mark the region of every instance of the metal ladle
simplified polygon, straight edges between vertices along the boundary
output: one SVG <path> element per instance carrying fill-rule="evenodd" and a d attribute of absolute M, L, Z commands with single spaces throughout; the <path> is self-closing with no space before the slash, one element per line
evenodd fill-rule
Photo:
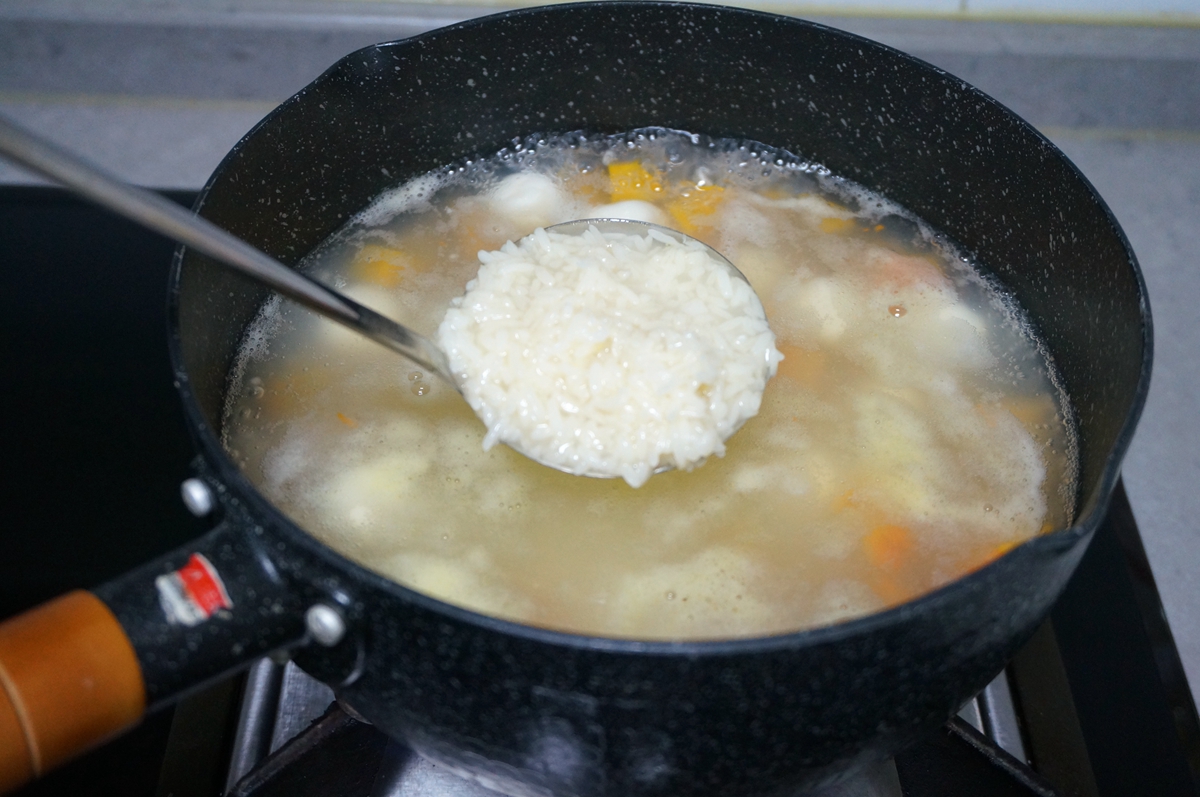
<path fill-rule="evenodd" d="M 419 365 L 432 371 L 457 388 L 443 351 L 431 340 L 288 267 L 200 216 L 152 192 L 129 185 L 89 164 L 68 152 L 0 117 L 0 154 L 16 163 L 57 182 L 103 207 L 213 258 L 256 280 L 313 310 L 401 354 Z"/>
<path fill-rule="evenodd" d="M 0 155 L 64 186 L 90 201 L 221 262 L 318 313 L 398 353 L 434 373 L 461 393 L 460 387 L 443 351 L 435 342 L 287 266 L 198 215 L 150 191 L 129 185 L 0 116 Z M 582 233 L 590 226 L 599 227 L 602 232 L 623 228 L 656 229 L 678 240 L 697 243 L 744 281 L 744 275 L 716 250 L 677 231 L 639 221 L 606 218 L 570 221 L 547 228 L 562 233 Z M 656 472 L 670 469 L 663 465 Z M 585 474 L 606 477 L 610 474 Z"/>

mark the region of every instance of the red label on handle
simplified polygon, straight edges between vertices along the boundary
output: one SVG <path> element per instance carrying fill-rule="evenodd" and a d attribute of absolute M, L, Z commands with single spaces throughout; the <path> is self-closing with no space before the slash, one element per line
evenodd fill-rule
<path fill-rule="evenodd" d="M 181 570 L 157 578 L 155 584 L 159 593 L 160 603 L 169 622 L 192 626 L 204 621 L 221 609 L 231 609 L 233 604 L 218 572 L 208 559 L 200 554 L 194 552 Z"/>
<path fill-rule="evenodd" d="M 190 598 L 201 607 L 206 616 L 210 616 L 221 608 L 232 608 L 232 604 L 217 571 L 205 557 L 194 553 L 182 569 L 177 572 Z"/>

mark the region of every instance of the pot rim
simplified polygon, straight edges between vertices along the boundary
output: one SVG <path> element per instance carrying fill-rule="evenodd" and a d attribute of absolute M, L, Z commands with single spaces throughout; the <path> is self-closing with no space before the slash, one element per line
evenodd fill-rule
<path fill-rule="evenodd" d="M 1138 288 L 1143 334 L 1142 361 L 1136 389 L 1120 430 L 1109 451 L 1104 468 L 1093 488 L 1085 493 L 1082 485 L 1077 488 L 1077 499 L 1087 496 L 1072 526 L 1033 537 L 980 568 L 909 601 L 887 609 L 829 625 L 763 636 L 728 639 L 670 641 L 612 638 L 537 627 L 480 613 L 425 595 L 361 565 L 313 537 L 262 495 L 226 454 L 217 433 L 207 421 L 185 369 L 179 320 L 182 263 L 189 250 L 181 244 L 175 251 L 169 285 L 168 310 L 168 346 L 178 390 L 192 433 L 207 462 L 240 499 L 253 503 L 256 512 L 269 519 L 270 529 L 371 589 L 379 589 L 431 611 L 466 624 L 544 644 L 609 653 L 666 656 L 733 655 L 813 647 L 864 635 L 957 602 L 956 594 L 986 581 L 1001 563 L 1061 554 L 1088 538 L 1101 522 L 1120 473 L 1120 464 L 1130 444 L 1148 394 L 1153 356 L 1153 325 L 1144 277 L 1129 241 L 1106 202 L 1077 167 L 1037 129 L 984 92 L 937 67 L 881 43 L 851 33 L 807 20 L 733 7 L 686 2 L 641 2 L 637 0 L 593 0 L 586 2 L 523 8 L 482 16 L 399 40 L 372 44 L 344 56 L 302 90 L 283 102 L 250 129 L 222 160 L 198 194 L 192 209 L 200 215 L 208 195 L 249 139 L 312 89 L 328 80 L 343 63 L 360 53 L 386 47 L 414 46 L 431 37 L 491 24 L 498 19 L 570 12 L 571 7 L 625 7 L 693 10 L 754 16 L 779 23 L 799 25 L 911 60 L 959 81 L 972 98 L 1001 108 L 1017 125 L 1043 142 L 1087 188 L 1117 235 Z"/>

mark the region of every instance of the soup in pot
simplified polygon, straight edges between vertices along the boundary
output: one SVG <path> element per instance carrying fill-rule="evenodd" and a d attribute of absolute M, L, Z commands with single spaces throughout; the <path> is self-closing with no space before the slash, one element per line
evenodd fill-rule
<path fill-rule="evenodd" d="M 679 640 L 761 636 L 830 624 L 899 604 L 975 570 L 1028 538 L 1069 523 L 1075 492 L 1075 445 L 1068 407 L 1046 355 L 1018 307 L 939 234 L 888 200 L 766 145 L 656 129 L 615 136 L 563 135 L 529 139 L 488 158 L 451 165 L 387 191 L 302 263 L 304 271 L 430 337 L 480 268 L 479 254 L 561 221 L 590 217 L 632 218 L 671 226 L 717 248 L 743 272 L 761 300 L 782 361 L 762 395 L 760 412 L 725 442 L 725 451 L 694 468 L 657 474 L 636 489 L 623 480 L 578 477 L 544 467 L 501 445 L 483 451 L 486 429 L 454 389 L 383 348 L 277 297 L 269 300 L 248 332 L 232 378 L 223 432 L 226 448 L 257 487 L 300 526 L 345 556 L 421 593 L 484 613 L 541 627 L 609 637 Z"/>

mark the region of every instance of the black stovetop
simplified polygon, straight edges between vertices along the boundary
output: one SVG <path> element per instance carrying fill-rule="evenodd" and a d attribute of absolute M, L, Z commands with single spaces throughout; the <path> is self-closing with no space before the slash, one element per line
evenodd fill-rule
<path fill-rule="evenodd" d="M 166 349 L 166 285 L 173 244 L 51 188 L 0 187 L 0 258 L 6 277 L 2 298 L 6 372 L 4 421 L 8 476 L 0 479 L 8 522 L 0 553 L 0 618 L 72 588 L 96 585 L 199 534 L 203 527 L 185 511 L 177 495 L 193 454 L 171 381 Z M 1200 795 L 1200 726 L 1123 488 L 1118 487 L 1108 516 L 1052 616 L 1011 664 L 1009 676 L 1031 766 L 1064 795 L 1108 797 Z M 149 717 L 139 728 L 17 793 L 23 797 L 67 795 L 74 797 L 216 797 L 224 786 L 242 681 L 233 679 L 182 702 L 178 708 Z M 904 797 L 1019 795 L 1032 794 L 977 748 L 959 726 L 896 758 Z M 171 195 L 186 205 L 191 194 Z"/>

